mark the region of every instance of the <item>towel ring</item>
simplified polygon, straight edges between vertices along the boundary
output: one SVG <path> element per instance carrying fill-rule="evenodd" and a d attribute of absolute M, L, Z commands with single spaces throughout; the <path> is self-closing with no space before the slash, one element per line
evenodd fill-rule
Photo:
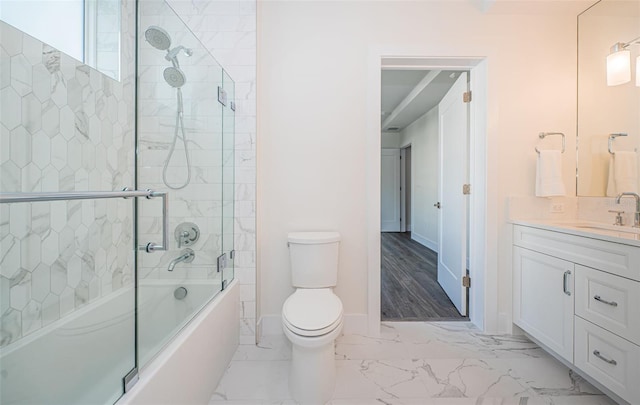
<path fill-rule="evenodd" d="M 629 135 L 626 133 L 611 133 L 608 138 L 608 152 L 612 155 L 616 153 L 613 151 L 613 141 L 614 141 L 616 137 L 621 137 L 619 136 L 625 137 Z"/>
<path fill-rule="evenodd" d="M 566 148 L 566 142 L 564 133 L 558 132 L 540 132 L 538 135 L 540 139 L 544 139 L 546 136 L 559 135 L 562 137 L 562 146 L 561 153 L 564 153 Z M 539 150 L 536 145 L 535 150 L 538 154 L 540 154 L 540 150 Z"/>

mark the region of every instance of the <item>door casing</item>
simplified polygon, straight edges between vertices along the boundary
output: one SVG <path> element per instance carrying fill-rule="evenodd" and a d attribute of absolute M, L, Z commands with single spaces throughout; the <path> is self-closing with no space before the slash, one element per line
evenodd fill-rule
<path fill-rule="evenodd" d="M 367 201 L 366 211 L 367 233 L 368 300 L 367 305 L 367 335 L 379 337 L 380 331 L 380 169 L 380 142 L 381 126 L 379 115 L 381 96 L 381 69 L 388 68 L 396 70 L 403 69 L 419 69 L 470 70 L 472 99 L 470 107 L 470 180 L 472 191 L 470 198 L 470 226 L 469 273 L 474 287 L 469 294 L 470 321 L 481 330 L 490 331 L 498 331 L 498 288 L 497 269 L 487 265 L 489 259 L 487 253 L 489 243 L 494 241 L 488 233 L 487 218 L 494 218 L 493 211 L 489 211 L 489 207 L 497 203 L 493 197 L 487 193 L 487 165 L 487 145 L 489 141 L 487 134 L 487 124 L 488 107 L 487 103 L 488 59 L 484 57 L 427 57 L 429 51 L 420 47 L 383 47 L 371 46 L 369 50 L 367 70 L 367 103 L 366 107 L 367 129 L 365 140 Z"/>

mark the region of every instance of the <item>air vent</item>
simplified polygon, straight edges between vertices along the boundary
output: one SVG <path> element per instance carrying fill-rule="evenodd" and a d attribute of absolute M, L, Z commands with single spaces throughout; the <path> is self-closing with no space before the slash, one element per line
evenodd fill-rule
<path fill-rule="evenodd" d="M 390 131 L 398 131 L 399 129 L 399 127 L 388 127 L 387 130 Z"/>

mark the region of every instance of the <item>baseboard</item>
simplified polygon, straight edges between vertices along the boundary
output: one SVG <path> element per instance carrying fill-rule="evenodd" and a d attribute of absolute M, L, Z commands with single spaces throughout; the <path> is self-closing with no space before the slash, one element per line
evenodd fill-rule
<path fill-rule="evenodd" d="M 411 237 L 411 239 L 436 252 L 440 251 L 439 250 L 438 243 L 435 242 L 415 232 L 412 232 Z"/>
<path fill-rule="evenodd" d="M 349 334 L 368 335 L 368 318 L 366 314 L 345 314 L 344 319 L 343 334 Z M 281 315 L 263 315 L 258 322 L 258 326 L 257 327 L 261 332 L 260 338 L 271 335 L 278 335 L 283 334 L 281 316 Z"/>
<path fill-rule="evenodd" d="M 367 314 L 344 314 L 344 320 L 343 333 L 347 334 L 368 335 L 368 318 Z"/>

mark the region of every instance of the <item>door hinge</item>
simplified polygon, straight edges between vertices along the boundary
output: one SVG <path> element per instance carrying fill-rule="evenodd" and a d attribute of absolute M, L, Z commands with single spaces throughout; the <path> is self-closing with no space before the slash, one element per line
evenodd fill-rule
<path fill-rule="evenodd" d="M 227 104 L 227 92 L 222 87 L 218 86 L 218 102 L 224 106 L 228 105 Z"/>
<path fill-rule="evenodd" d="M 468 195 L 471 194 L 471 185 L 469 184 L 463 184 L 463 188 L 462 191 L 464 195 Z"/>
<path fill-rule="evenodd" d="M 464 103 L 468 103 L 471 102 L 472 98 L 472 94 L 471 91 L 468 91 L 463 93 L 463 101 Z"/>
<path fill-rule="evenodd" d="M 463 287 L 470 288 L 471 282 L 470 276 L 466 275 L 462 277 L 462 283 Z"/>
<path fill-rule="evenodd" d="M 138 370 L 137 368 L 133 368 L 130 372 L 126 374 L 124 378 L 123 377 L 124 392 L 126 392 L 130 391 L 133 386 L 137 383 L 139 379 Z"/>
<path fill-rule="evenodd" d="M 228 254 L 224 253 L 218 257 L 217 260 L 217 272 L 219 272 L 227 267 L 227 255 Z"/>

